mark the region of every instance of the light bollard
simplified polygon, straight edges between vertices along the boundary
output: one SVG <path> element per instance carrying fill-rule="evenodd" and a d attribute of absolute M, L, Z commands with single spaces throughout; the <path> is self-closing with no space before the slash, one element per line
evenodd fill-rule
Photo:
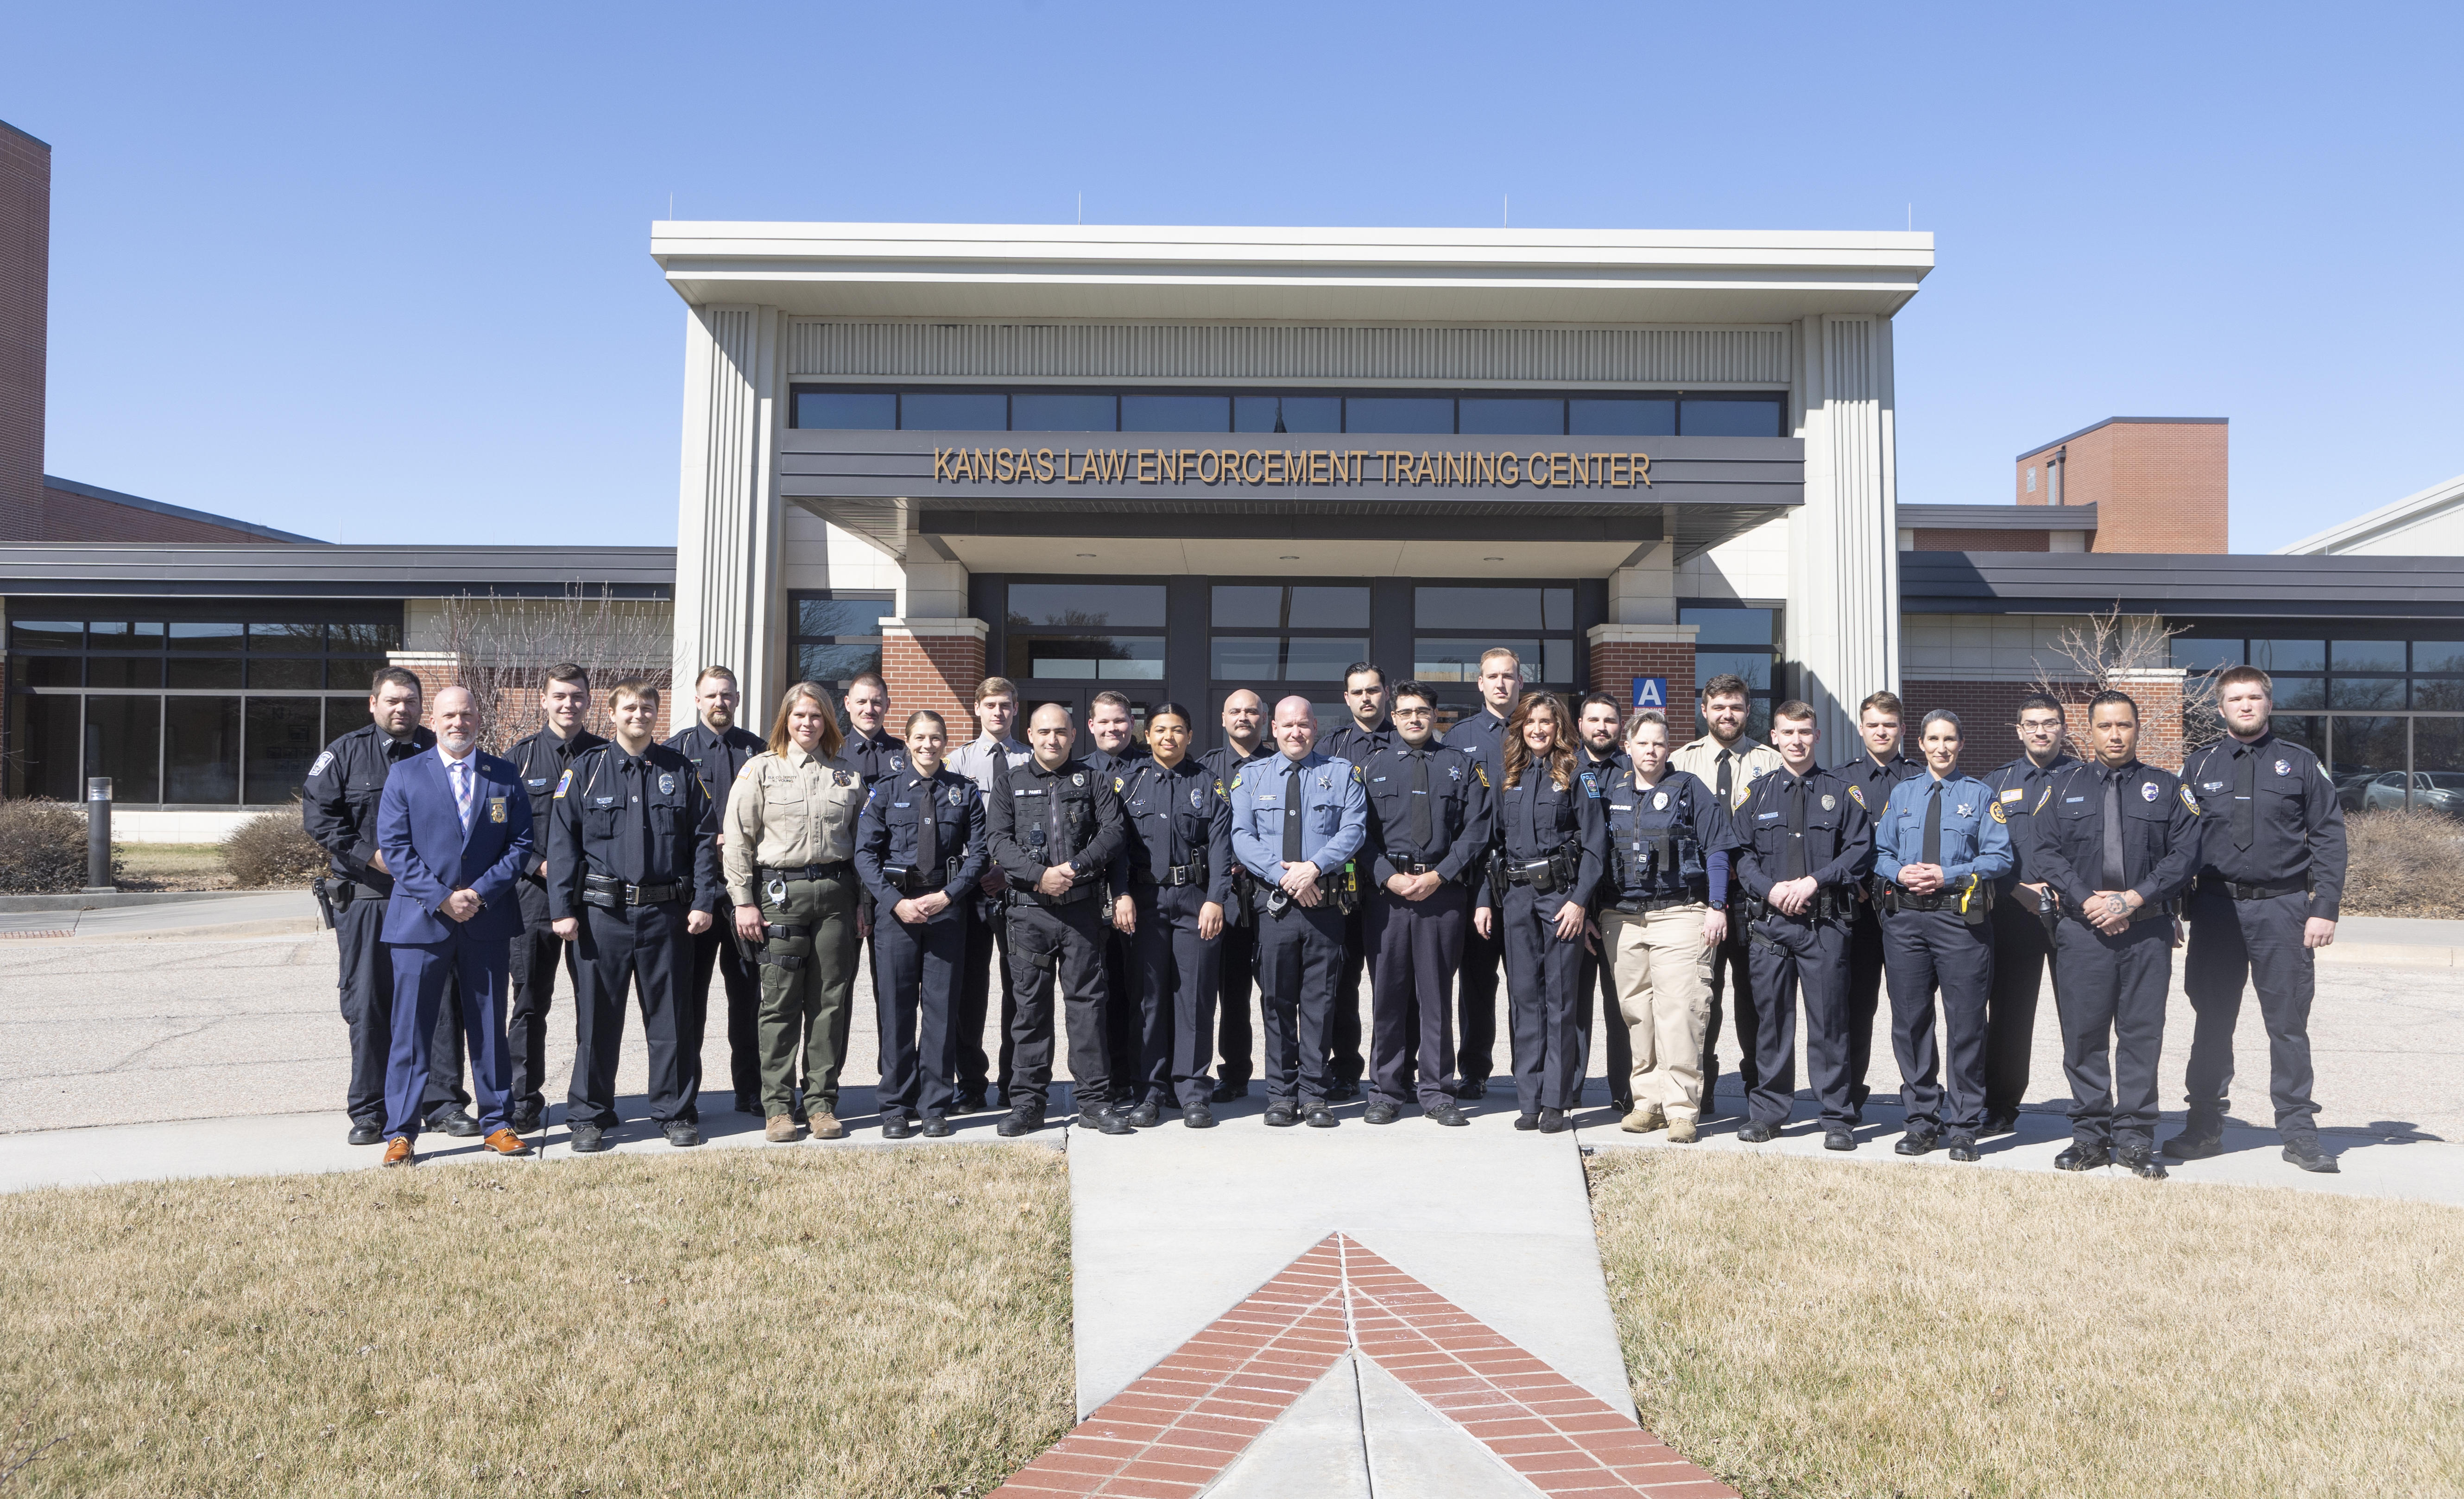
<path fill-rule="evenodd" d="M 104 893 L 114 890 L 111 875 L 111 809 L 113 795 L 113 778 L 100 776 L 88 778 L 88 883 L 83 893 Z"/>

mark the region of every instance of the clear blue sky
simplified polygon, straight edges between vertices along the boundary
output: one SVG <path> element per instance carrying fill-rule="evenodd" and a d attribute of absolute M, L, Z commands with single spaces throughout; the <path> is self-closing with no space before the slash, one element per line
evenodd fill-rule
<path fill-rule="evenodd" d="M 1516 224 L 1545 227 L 1903 229 L 1935 231 L 1939 266 L 1898 323 L 1901 498 L 1906 502 L 2001 501 L 2018 451 L 2112 414 L 2231 417 L 2234 546 L 2261 551 L 2464 471 L 2464 227 L 2453 75 L 2459 8 L 2016 7 L 1095 5 L 983 6 L 26 7 L 0 60 L 0 116 L 55 146 L 49 472 L 329 539 L 670 543 L 675 524 L 683 311 L 647 255 L 654 218 L 746 219 L 1069 222 L 1165 224 L 1493 225 L 1507 193 Z"/>

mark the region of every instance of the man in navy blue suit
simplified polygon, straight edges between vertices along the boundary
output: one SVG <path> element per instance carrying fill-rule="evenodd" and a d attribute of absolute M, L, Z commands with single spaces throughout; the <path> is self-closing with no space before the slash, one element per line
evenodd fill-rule
<path fill-rule="evenodd" d="M 386 1078 L 386 1166 L 412 1164 L 435 1021 L 449 972 L 459 978 L 464 1032 L 486 1148 L 510 1157 L 528 1154 L 528 1145 L 506 1126 L 510 1074 L 505 1011 L 511 940 L 522 926 L 516 883 L 522 869 L 536 864 L 530 805 L 516 766 L 479 751 L 476 701 L 467 689 L 450 686 L 434 699 L 436 747 L 396 764 L 385 783 L 378 809 L 377 838 L 394 880 L 382 935 L 393 950 L 393 1025 Z"/>

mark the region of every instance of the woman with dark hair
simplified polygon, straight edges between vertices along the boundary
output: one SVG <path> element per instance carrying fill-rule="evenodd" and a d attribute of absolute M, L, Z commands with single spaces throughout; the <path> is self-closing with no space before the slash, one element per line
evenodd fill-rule
<path fill-rule="evenodd" d="M 1473 923 L 1484 938 L 1494 933 L 1504 951 L 1507 978 L 1512 1063 L 1519 1111 L 1516 1129 L 1558 1133 L 1567 1128 L 1565 1113 L 1578 1103 L 1581 1083 L 1577 1023 L 1587 912 L 1608 861 L 1608 832 L 1596 770 L 1576 770 L 1572 716 L 1555 694 L 1527 691 L 1515 704 L 1502 735 L 1502 782 L 1495 795 L 1496 851 Z"/>
<path fill-rule="evenodd" d="M 1202 763 L 1189 755 L 1197 717 L 1183 705 L 1167 701 L 1150 711 L 1146 724 L 1150 757 L 1121 765 L 1113 785 L 1134 836 L 1113 868 L 1114 924 L 1131 943 L 1127 1003 L 1137 1013 L 1142 1047 L 1135 1067 L 1115 1066 L 1116 1097 L 1137 1096 L 1130 1123 L 1152 1128 L 1177 1096 L 1186 1128 L 1212 1127 L 1210 1080 L 1222 934 L 1232 877 L 1231 811 L 1224 788 Z"/>
<path fill-rule="evenodd" d="M 926 709 L 911 714 L 905 731 L 905 768 L 876 781 L 862 816 L 855 853 L 857 872 L 876 904 L 871 923 L 879 966 L 875 981 L 881 1078 L 877 1097 L 884 1136 L 896 1140 L 915 1134 L 917 1113 L 926 1137 L 946 1137 L 956 1093 L 959 1037 L 952 1025 L 973 902 L 965 898 L 988 864 L 981 793 L 971 780 L 944 766 L 948 731 L 940 714 Z"/>
<path fill-rule="evenodd" d="M 812 1136 L 836 1139 L 846 1132 L 835 1116 L 839 1075 L 851 1025 L 850 997 L 859 939 L 858 885 L 851 860 L 866 792 L 862 777 L 837 758 L 842 742 L 835 705 L 821 685 L 807 681 L 791 686 L 781 698 L 765 752 L 748 761 L 734 782 L 723 822 L 722 856 L 737 937 L 759 949 L 760 1009 L 757 1027 L 766 1139 L 782 1142 L 796 1138 L 795 1093 L 800 1085 Z"/>

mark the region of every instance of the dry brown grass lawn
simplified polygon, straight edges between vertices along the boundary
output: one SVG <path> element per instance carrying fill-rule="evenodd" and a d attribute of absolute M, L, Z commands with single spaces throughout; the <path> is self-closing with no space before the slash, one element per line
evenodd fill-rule
<path fill-rule="evenodd" d="M 2276 1190 L 2098 1180 L 2000 1171 L 1900 1169 L 1655 1151 L 1623 1153 L 1595 1165 L 1594 1200 L 1609 1283 L 1643 1425 L 1754 1499 L 1764 1496 L 2135 1496 L 2464 1493 L 2464 1210 Z"/>
<path fill-rule="evenodd" d="M 237 885 L 220 844 L 114 844 L 119 885 L 123 889 L 178 891 L 231 889 Z"/>
<path fill-rule="evenodd" d="M 1066 1430 L 1072 1421 L 1067 1194 L 1062 1157 L 1037 1148 L 900 1152 L 705 1152 L 690 1157 L 420 1167 L 412 1171 L 48 1191 L 0 1198 L 0 1469 L 39 1443 L 63 1439 L 0 1488 L 4 1495 L 460 1494 L 979 1495 Z"/>

